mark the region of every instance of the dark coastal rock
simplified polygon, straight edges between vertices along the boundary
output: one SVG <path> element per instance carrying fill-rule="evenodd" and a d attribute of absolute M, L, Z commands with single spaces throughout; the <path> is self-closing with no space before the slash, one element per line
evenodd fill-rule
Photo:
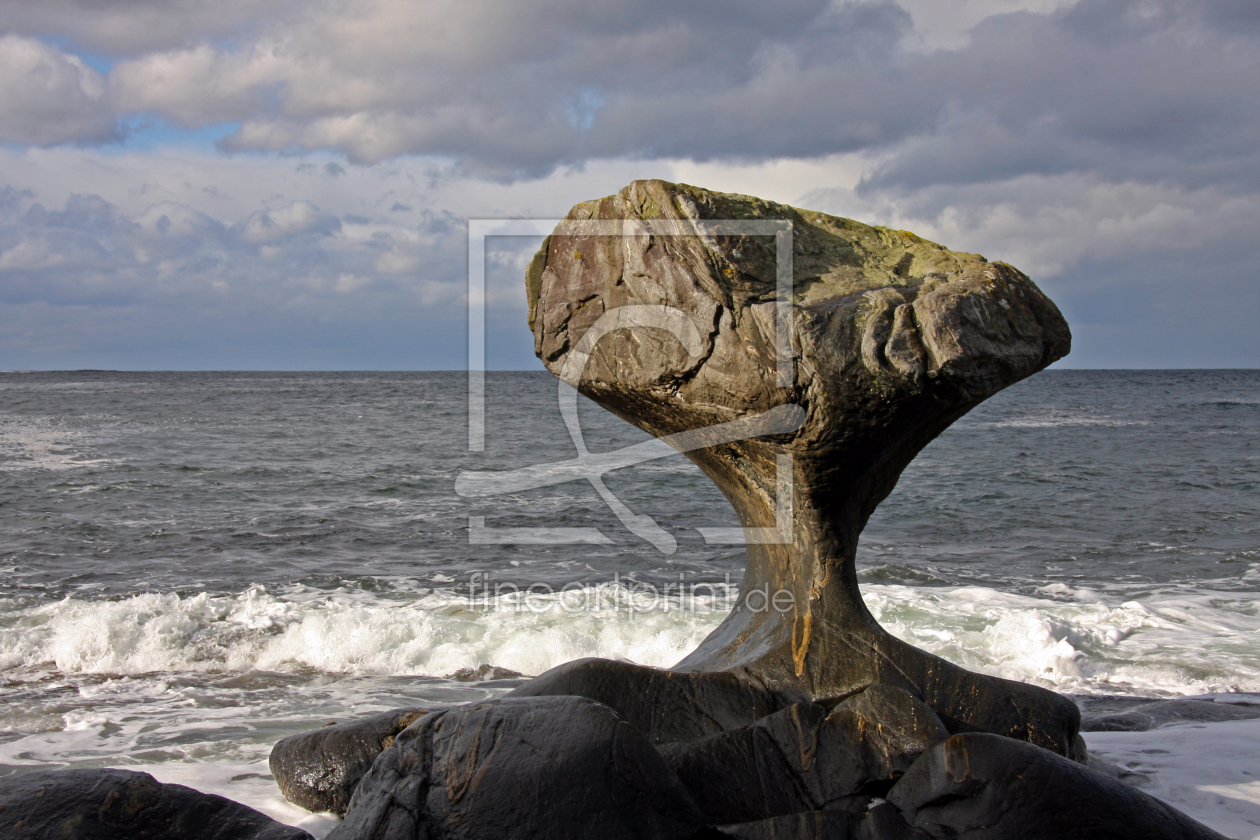
<path fill-rule="evenodd" d="M 569 662 L 548 671 L 510 692 L 509 697 L 578 696 L 595 700 L 613 709 L 622 719 L 647 736 L 651 743 L 662 744 L 694 739 L 749 725 L 806 697 L 799 691 L 769 689 L 726 673 L 692 673 L 680 674 L 625 662 L 590 658 Z"/>
<path fill-rule="evenodd" d="M 1079 840 L 1222 840 L 1222 836 L 1156 799 L 1109 776 L 1023 742 L 984 733 L 954 735 L 926 752 L 889 791 L 887 801 L 899 809 L 906 821 L 936 838 L 959 838 L 963 840 L 1058 840 L 1069 837 Z"/>
<path fill-rule="evenodd" d="M 330 812 L 344 817 L 355 788 L 378 755 L 391 745 L 396 735 L 428 711 L 420 709 L 399 709 L 290 736 L 278 742 L 270 753 L 269 766 L 284 796 L 293 803 L 313 812 Z"/>
<path fill-rule="evenodd" d="M 1091 770 L 1101 773 L 1133 787 L 1143 787 L 1150 783 L 1154 775 L 1153 772 L 1129 769 L 1101 757 L 1091 754 L 1085 763 Z"/>
<path fill-rule="evenodd" d="M 672 771 L 644 736 L 601 703 L 580 697 L 532 697 L 461 707 L 427 715 L 399 734 L 391 748 L 382 753 L 358 787 L 345 820 L 329 834 L 329 840 L 498 840 L 507 837 L 545 837 L 602 840 L 691 838 L 703 830 L 703 818 Z"/>
<path fill-rule="evenodd" d="M 447 679 L 463 682 L 476 682 L 518 679 L 526 676 L 519 672 L 486 663 L 482 664 L 475 668 L 470 667 L 460 669 L 446 676 Z"/>
<path fill-rule="evenodd" d="M 830 714 L 827 723 L 833 732 L 845 732 L 848 741 L 860 746 L 860 756 L 854 756 L 878 784 L 875 789 L 882 794 L 885 785 L 899 778 L 922 753 L 948 736 L 946 727 L 929 707 L 903 690 L 884 685 L 875 685 L 839 703 Z"/>
<path fill-rule="evenodd" d="M 39 771 L 0 778 L 0 837 L 10 840 L 137 840 L 311 840 L 307 832 L 278 822 L 246 806 L 216 795 L 203 793 L 181 785 L 159 783 L 148 773 L 109 769 L 66 769 Z"/>
<path fill-rule="evenodd" d="M 1174 724 L 1188 722 L 1203 723 L 1260 718 L 1260 705 L 1237 703 L 1219 703 L 1209 700 L 1184 698 L 1172 699 L 1130 698 L 1083 698 L 1085 707 L 1082 717 L 1082 731 L 1147 731 Z"/>
<path fill-rule="evenodd" d="M 777 817 L 738 825 L 724 826 L 720 829 L 721 834 L 741 840 L 932 840 L 931 835 L 907 824 L 897 810 L 885 802 L 863 813 L 832 810 L 807 812 Z"/>
<path fill-rule="evenodd" d="M 1039 688 L 969 672 L 898 640 L 881 628 L 863 605 L 854 566 L 858 537 L 867 520 L 918 451 L 979 402 L 1067 354 L 1070 332 L 1058 310 L 1025 275 L 1009 265 L 946 249 L 910 234 L 751 198 L 658 181 L 637 181 L 615 195 L 575 206 L 535 256 L 525 277 L 536 353 L 550 371 L 611 412 L 680 448 L 716 482 L 751 533 L 742 590 L 775 600 L 775 609 L 743 597 L 723 624 L 672 672 L 728 672 L 758 686 L 823 700 L 882 683 L 905 690 L 931 707 L 951 732 L 983 731 L 1018 738 L 1070 756 L 1078 735 L 1079 711 L 1071 701 Z M 723 220 L 789 223 L 790 238 L 721 229 Z M 704 428 L 733 421 L 747 434 L 734 442 Z M 793 285 L 789 298 L 776 303 L 779 266 Z"/>
<path fill-rule="evenodd" d="M 949 735 L 932 711 L 902 690 L 876 685 L 830 710 L 818 703 L 799 703 L 747 726 L 693 741 L 667 745 L 660 750 L 707 818 L 718 826 L 804 812 L 838 810 L 865 812 L 872 796 L 882 796 L 922 752 Z"/>

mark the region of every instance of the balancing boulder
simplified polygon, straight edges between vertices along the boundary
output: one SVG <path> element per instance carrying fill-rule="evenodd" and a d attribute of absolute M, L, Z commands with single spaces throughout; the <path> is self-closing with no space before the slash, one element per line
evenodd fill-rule
<path fill-rule="evenodd" d="M 898 640 L 882 629 L 862 603 L 854 559 L 861 529 L 916 454 L 957 419 L 986 398 L 1067 355 L 1070 331 L 1056 307 L 1024 274 L 1006 264 L 952 251 L 910 234 L 756 199 L 659 181 L 637 181 L 610 197 L 576 205 L 534 258 L 525 276 L 536 354 L 555 375 L 615 414 L 682 449 L 724 491 L 749 536 L 742 598 L 725 621 L 672 673 L 730 673 L 756 686 L 822 700 L 878 684 L 900 688 L 927 704 L 951 732 L 982 731 L 1014 737 L 1069 756 L 1076 742 L 1080 713 L 1071 701 L 1043 689 L 966 671 Z"/>

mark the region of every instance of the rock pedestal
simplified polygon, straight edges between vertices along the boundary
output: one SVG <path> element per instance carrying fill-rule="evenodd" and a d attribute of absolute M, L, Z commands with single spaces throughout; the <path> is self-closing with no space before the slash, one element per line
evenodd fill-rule
<path fill-rule="evenodd" d="M 846 696 L 873 684 L 897 687 L 926 702 L 951 732 L 984 731 L 1024 740 L 1068 756 L 1073 751 L 1080 720 L 1074 703 L 1038 688 L 968 672 L 896 639 L 881 628 L 862 603 L 854 558 L 861 529 L 916 454 L 951 423 L 988 396 L 1062 358 L 1071 346 L 1068 326 L 1052 302 L 1018 269 L 976 255 L 953 252 L 913 235 L 750 198 L 657 181 L 640 181 L 607 198 L 577 205 L 533 259 L 526 278 L 536 353 L 551 371 L 600 405 L 658 437 L 704 437 L 699 429 L 758 418 L 788 405 L 802 409 L 796 430 L 691 448 L 685 453 L 725 492 L 750 538 L 742 590 L 760 599 L 742 598 L 724 623 L 672 671 L 679 673 L 726 673 L 760 686 L 821 699 Z M 783 235 L 740 232 L 772 227 L 785 222 Z"/>

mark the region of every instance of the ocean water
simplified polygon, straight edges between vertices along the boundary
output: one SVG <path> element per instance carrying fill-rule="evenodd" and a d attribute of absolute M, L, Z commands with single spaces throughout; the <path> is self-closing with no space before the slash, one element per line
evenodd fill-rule
<path fill-rule="evenodd" d="M 388 708 L 464 703 L 502 694 L 520 680 L 469 681 L 460 671 L 487 664 L 530 676 L 575 657 L 595 655 L 665 666 L 679 660 L 719 623 L 740 589 L 742 548 L 706 544 L 697 528 L 738 524 L 721 494 L 681 455 L 610 473 L 606 484 L 633 513 L 649 515 L 678 542 L 669 555 L 628 531 L 592 487 L 581 480 L 492 498 L 462 499 L 453 488 L 462 470 L 497 470 L 562 461 L 576 454 L 558 411 L 556 381 L 546 373 L 490 373 L 486 384 L 486 451 L 468 451 L 467 377 L 459 373 L 74 373 L 0 373 L 0 774 L 53 766 L 128 766 L 237 799 L 322 836 L 333 821 L 284 803 L 265 767 L 270 746 L 287 734 Z M 1072 693 L 1159 697 L 1260 694 L 1260 371 L 1047 371 L 998 395 L 961 420 L 921 454 L 867 528 L 858 557 L 867 604 L 892 633 L 967 667 Z M 1260 837 L 1260 729 L 1240 722 L 1210 726 L 1194 740 L 1195 728 L 1087 736 L 1095 751 L 1129 763 L 1154 760 L 1155 792 L 1235 837 Z M 579 416 L 592 452 L 642 442 L 646 435 L 585 402 Z M 493 529 L 598 528 L 599 541 L 573 544 L 483 542 L 476 524 Z M 1158 751 L 1159 737 L 1191 747 Z"/>

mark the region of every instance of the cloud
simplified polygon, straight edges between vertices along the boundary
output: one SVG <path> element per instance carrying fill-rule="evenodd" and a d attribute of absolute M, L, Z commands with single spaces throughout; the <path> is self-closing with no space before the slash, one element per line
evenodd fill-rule
<path fill-rule="evenodd" d="M 275 210 L 260 210 L 252 214 L 237 227 L 243 241 L 255 244 L 273 243 L 301 235 L 314 236 L 326 236 L 341 229 L 341 222 L 337 217 L 323 212 L 309 201 L 299 200 Z"/>
<path fill-rule="evenodd" d="M 1234 163 L 1260 178 L 1254 157 L 1260 122 L 1249 81 L 1260 72 L 1260 15 L 1244 0 L 794 0 L 770 5 L 753 2 L 594 4 L 572 0 L 419 4 L 403 0 L 351 0 L 303 6 L 278 2 L 225 5 L 223 22 L 210 21 L 189 3 L 92 3 L 79 11 L 108 32 L 121 19 L 146 20 L 160 36 L 135 44 L 105 39 L 121 52 L 101 96 L 31 97 L 31 102 L 56 102 L 68 121 L 97 131 L 31 123 L 22 141 L 41 144 L 108 136 L 102 101 L 118 115 L 153 114 L 182 126 L 238 125 L 220 142 L 226 151 L 334 151 L 364 165 L 411 153 L 452 160 L 469 173 L 502 179 L 529 178 L 592 159 L 671 158 L 752 162 L 862 152 L 885 160 L 869 181 L 885 187 L 968 182 L 1019 175 L 1094 170 L 1110 180 L 1172 178 L 1205 185 Z M 58 88 L 89 90 L 102 81 L 73 57 L 21 37 L 9 40 L 60 69 Z M 14 15 L 30 29 L 82 32 L 67 1 Z"/>
<path fill-rule="evenodd" d="M 95 54 L 122 55 L 193 45 L 208 39 L 221 42 L 233 39 L 246 39 L 267 28 L 282 25 L 299 17 L 303 5 L 284 0 L 217 0 L 212 4 L 196 0 L 46 0 L 0 0 L 0 17 L 9 31 L 37 37 L 56 33 L 77 46 Z"/>
<path fill-rule="evenodd" d="M 635 177 L 665 177 L 755 194 L 910 229 L 954 247 L 1008 260 L 1033 274 L 1086 330 L 1075 354 L 1116 344 L 1087 336 L 1107 323 L 1155 323 L 1159 302 L 1186 297 L 1186 312 L 1218 300 L 1221 328 L 1234 337 L 1230 358 L 1260 359 L 1260 339 L 1247 339 L 1240 306 L 1255 282 L 1254 232 L 1260 219 L 1260 7 L 1252 0 L 738 0 L 594 4 L 580 0 L 436 3 L 377 0 L 300 4 L 282 0 L 227 0 L 213 8 L 186 0 L 50 0 L 38 4 L 0 0 L 10 35 L 0 39 L 0 172 L 0 264 L 7 300 L 62 324 L 74 307 L 117 306 L 172 315 L 183 294 L 191 333 L 233 321 L 315 346 L 318 325 L 416 317 L 427 340 L 457 344 L 464 219 L 562 215 L 575 202 L 610 193 Z M 92 143 L 116 143 L 118 123 L 184 127 L 190 135 L 214 125 L 223 154 L 82 149 Z M 519 303 L 519 253 L 489 257 L 490 300 L 510 322 Z M 1191 320 L 1168 316 L 1163 336 L 1208 358 Z M 1158 349 L 1135 327 L 1124 334 L 1155 357 Z M 364 327 L 358 339 L 371 345 L 379 334 Z"/>
<path fill-rule="evenodd" d="M 47 145 L 69 142 L 82 143 L 113 142 L 119 140 L 114 114 L 106 97 L 104 77 L 76 56 L 64 53 L 39 41 L 12 35 L 0 36 L 0 141 L 28 144 Z"/>
<path fill-rule="evenodd" d="M 1178 153 L 1190 169 L 1254 149 L 1255 108 L 1239 108 L 1260 65 L 1260 53 L 1248 8 L 1230 0 L 1066 0 L 918 2 L 822 2 L 691 4 L 592 5 L 571 0 L 534 0 L 509 5 L 469 2 L 450 7 L 390 0 L 345 0 L 224 45 L 207 41 L 123 59 L 109 75 L 110 96 L 123 112 L 153 112 L 187 126 L 240 123 L 222 142 L 229 150 L 335 150 L 362 164 L 413 153 L 451 157 L 470 171 L 498 177 L 529 177 L 590 158 L 669 157 L 754 161 L 841 153 L 898 151 L 897 159 L 876 175 L 884 183 L 918 184 L 937 160 L 937 177 L 962 181 L 1005 174 L 1102 168 L 1156 171 Z M 946 7 L 956 10 L 946 47 L 931 48 L 932 25 Z"/>
<path fill-rule="evenodd" d="M 59 204 L 40 202 L 35 190 L 10 187 L 0 191 L 0 315 L 19 318 L 24 327 L 0 337 L 0 353 L 11 367 L 18 358 L 35 367 L 55 357 L 73 366 L 102 366 L 148 347 L 146 367 L 168 367 L 176 357 L 220 360 L 219 365 L 250 366 L 249 355 L 265 345 L 284 355 L 305 347 L 311 355 L 290 357 L 287 364 L 313 367 L 377 366 L 366 362 L 366 348 L 390 347 L 396 366 L 427 367 L 415 338 L 417 324 L 429 324 L 425 337 L 439 366 L 453 366 L 463 343 L 445 335 L 456 321 L 464 289 L 462 228 L 440 214 L 429 214 L 414 228 L 345 223 L 309 200 L 262 199 L 264 206 L 232 219 L 204 211 L 223 202 L 222 192 L 206 193 L 195 183 L 185 185 L 186 197 L 200 205 L 166 199 L 147 205 L 134 189 L 121 188 L 121 196 L 143 209 L 129 211 L 98 194 L 71 193 Z M 144 158 L 109 160 L 120 184 L 133 183 Z M 407 263 L 376 268 L 383 254 L 404 253 Z M 232 187 L 231 179 L 204 172 L 201 180 Z M 292 171 L 291 163 L 270 162 L 274 171 Z M 109 180 L 97 176 L 94 186 L 109 188 Z M 318 170 L 309 176 L 312 182 L 327 181 Z M 164 172 L 148 171 L 145 175 L 163 181 Z M 100 158 L 88 170 L 106 171 Z"/>

